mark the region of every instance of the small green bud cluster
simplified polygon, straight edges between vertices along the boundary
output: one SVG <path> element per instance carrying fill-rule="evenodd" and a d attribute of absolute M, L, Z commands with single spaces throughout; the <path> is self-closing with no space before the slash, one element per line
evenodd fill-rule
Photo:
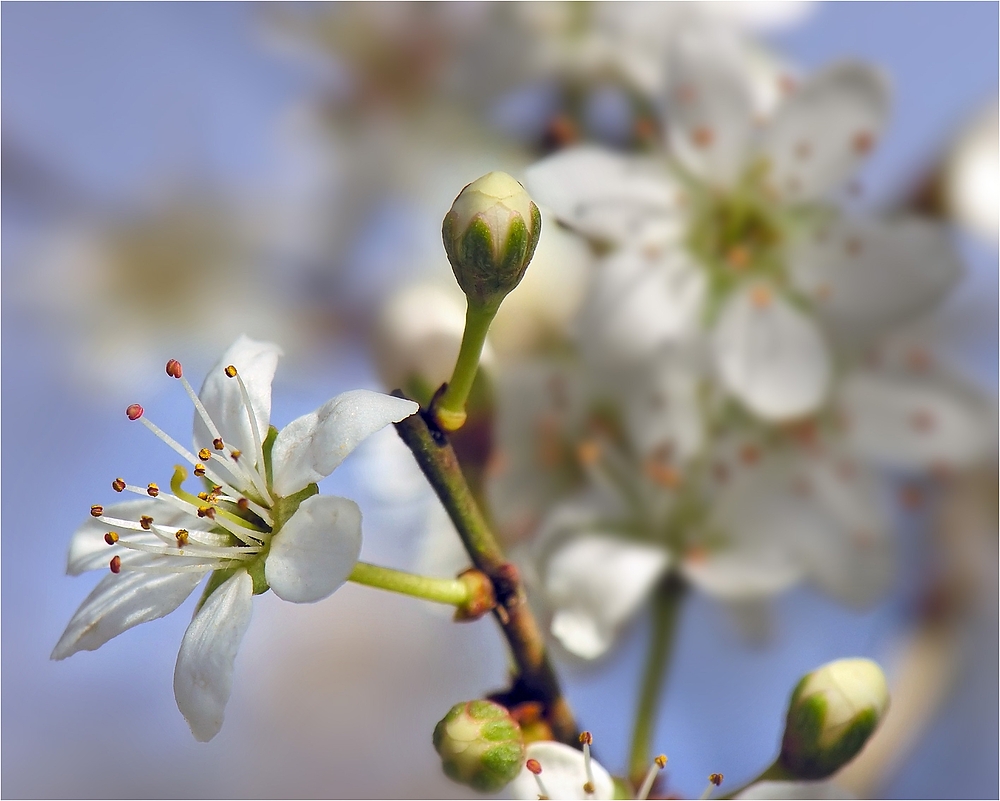
<path fill-rule="evenodd" d="M 471 306 L 495 312 L 504 297 L 518 285 L 533 255 L 538 242 L 541 226 L 540 212 L 520 183 L 506 173 L 494 171 L 466 186 L 458 196 L 444 220 L 442 231 L 445 250 L 455 275 Z"/>
<path fill-rule="evenodd" d="M 801 779 L 816 780 L 830 776 L 854 758 L 878 726 L 888 709 L 889 697 L 886 679 L 880 667 L 871 660 L 857 658 L 833 661 L 806 675 L 795 688 L 791 697 L 779 761 L 788 772 Z"/>
<path fill-rule="evenodd" d="M 489 701 L 475 700 L 455 705 L 436 726 L 433 735 L 433 745 L 442 759 L 444 772 L 453 780 L 483 792 L 496 792 L 511 782 L 519 773 L 524 763 L 525 748 L 521 731 L 505 707 Z"/>

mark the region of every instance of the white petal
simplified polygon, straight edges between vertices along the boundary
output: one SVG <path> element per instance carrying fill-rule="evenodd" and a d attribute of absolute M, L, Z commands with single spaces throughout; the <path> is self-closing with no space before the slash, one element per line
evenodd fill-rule
<path fill-rule="evenodd" d="M 525 753 L 526 760 L 535 759 L 543 769 L 540 776 L 550 799 L 612 799 L 614 795 L 614 783 L 610 774 L 595 760 L 591 760 L 594 790 L 592 794 L 585 793 L 583 785 L 588 781 L 583 753 L 575 748 L 552 741 L 537 741 L 527 745 Z M 534 776 L 525 766 L 507 789 L 512 798 L 534 801 L 539 797 L 540 792 Z"/>
<path fill-rule="evenodd" d="M 708 530 L 713 533 L 721 533 L 726 539 L 725 545 L 706 554 L 688 553 L 682 562 L 681 568 L 686 578 L 706 593 L 724 600 L 756 600 L 778 594 L 798 582 L 803 576 L 802 565 L 789 544 L 812 519 L 795 506 L 778 502 L 776 495 L 785 474 L 781 465 L 775 462 L 764 461 L 739 473 L 717 498 Z"/>
<path fill-rule="evenodd" d="M 416 412 L 419 407 L 415 402 L 367 390 L 351 390 L 334 397 L 314 411 L 295 420 L 279 432 L 272 450 L 273 487 L 278 496 L 286 497 L 327 476 L 367 437 L 391 423 L 397 422 Z"/>
<path fill-rule="evenodd" d="M 787 203 L 814 200 L 848 181 L 858 165 L 877 141 L 887 120 L 889 108 L 889 91 L 885 79 L 871 67 L 858 63 L 842 63 L 815 75 L 793 93 L 784 105 L 780 107 L 764 134 L 761 150 L 771 165 L 771 181 L 774 188 Z"/>
<path fill-rule="evenodd" d="M 551 554 L 546 565 L 544 581 L 547 597 L 555 610 L 551 626 L 552 632 L 569 651 L 584 658 L 591 659 L 598 657 L 610 646 L 618 628 L 636 612 L 669 564 L 669 555 L 665 549 L 609 536 L 588 533 L 568 540 Z"/>
<path fill-rule="evenodd" d="M 270 420 L 271 402 L 271 386 L 281 349 L 272 343 L 254 341 L 242 334 L 206 376 L 199 396 L 226 443 L 248 454 L 254 453 L 253 433 L 238 381 L 225 375 L 224 370 L 228 365 L 235 365 L 246 387 L 261 439 L 266 438 Z M 194 450 L 211 446 L 213 437 L 196 412 L 194 422 Z"/>
<path fill-rule="evenodd" d="M 805 497 L 775 501 L 801 504 L 805 515 L 812 513 L 814 522 L 803 526 L 790 543 L 812 578 L 827 592 L 843 601 L 859 606 L 870 605 L 888 589 L 895 572 L 896 556 L 889 522 L 877 496 L 878 480 L 873 472 L 847 460 L 809 459 L 800 478 L 806 480 L 809 490 Z"/>
<path fill-rule="evenodd" d="M 701 325 L 707 287 L 706 274 L 681 251 L 671 248 L 660 251 L 643 252 L 635 248 L 622 248 L 599 263 L 577 324 L 582 349 L 604 360 L 644 358 L 654 350 L 697 334 Z"/>
<path fill-rule="evenodd" d="M 759 284 L 745 288 L 733 296 L 723 308 L 712 336 L 712 344 L 718 370 L 725 387 L 758 415 L 769 420 L 793 418 L 811 412 L 823 402 L 830 382 L 831 370 L 826 346 L 814 321 L 789 304 L 768 286 Z"/>
<path fill-rule="evenodd" d="M 663 170 L 637 158 L 625 157 L 597 147 L 587 146 L 562 151 L 535 164 L 526 172 L 526 185 L 539 206 L 555 215 L 560 221 L 587 237 L 612 244 L 624 243 L 639 244 L 665 241 L 676 237 L 681 219 L 678 188 Z"/>
<path fill-rule="evenodd" d="M 671 350 L 647 362 L 644 379 L 630 387 L 624 399 L 625 423 L 630 440 L 641 456 L 649 456 L 655 452 L 668 453 L 673 461 L 681 463 L 699 453 L 705 440 L 700 391 L 703 374 L 684 352 Z"/>
<path fill-rule="evenodd" d="M 947 231 L 939 224 L 911 218 L 887 222 L 840 220 L 834 222 L 795 247 L 789 258 L 792 278 L 799 290 L 812 300 L 823 318 L 839 331 L 849 336 L 869 335 L 896 324 L 903 318 L 923 311 L 942 298 L 962 275 L 962 267 Z"/>
<path fill-rule="evenodd" d="M 265 576 L 274 593 L 284 600 L 298 603 L 318 601 L 328 596 L 346 581 L 358 559 L 362 542 L 360 508 L 352 501 L 340 497 L 316 495 L 305 500 L 272 540 L 272 546 L 265 563 Z"/>
<path fill-rule="evenodd" d="M 769 800 L 778 801 L 784 799 L 846 799 L 855 797 L 849 793 L 839 788 L 831 781 L 807 782 L 764 781 L 755 783 L 735 797 L 739 799 L 751 799 L 765 801 Z"/>
<path fill-rule="evenodd" d="M 84 601 L 72 618 L 50 657 L 59 661 L 81 650 L 94 650 L 128 629 L 145 622 L 159 618 L 175 610 L 191 593 L 206 573 L 198 572 L 168 573 L 133 571 L 124 571 L 118 574 L 108 573 Z M 144 554 L 136 554 L 129 561 L 134 565 L 141 563 L 152 564 L 157 560 Z"/>
<path fill-rule="evenodd" d="M 886 466 L 907 469 L 968 466 L 982 459 L 995 450 L 996 436 L 996 415 L 989 403 L 970 388 L 943 378 L 906 376 L 872 371 L 859 371 L 846 378 L 838 395 L 838 402 L 847 423 L 847 436 L 855 452 L 866 458 Z"/>
<path fill-rule="evenodd" d="M 112 556 L 119 555 L 124 561 L 135 551 L 128 551 L 120 546 L 109 546 L 104 539 L 106 533 L 115 527 L 90 516 L 74 533 L 69 548 L 67 571 L 68 575 L 77 575 L 83 572 L 96 569 L 107 569 Z M 143 516 L 151 516 L 158 525 L 171 526 L 182 525 L 182 521 L 191 521 L 190 516 L 166 503 L 150 499 L 124 502 L 104 508 L 104 516 L 137 522 Z M 149 531 L 119 531 L 121 538 L 158 545 L 161 541 Z"/>
<path fill-rule="evenodd" d="M 685 31 L 678 39 L 670 61 L 667 118 L 668 141 L 672 152 L 689 171 L 715 187 L 727 187 L 733 184 L 747 165 L 754 124 L 753 98 L 747 71 L 747 62 L 738 42 L 732 37 L 711 28 Z"/>
<path fill-rule="evenodd" d="M 174 689 L 177 705 L 198 741 L 205 742 L 212 739 L 221 729 L 225 708 L 231 692 L 235 658 L 242 639 L 250 623 L 252 609 L 253 581 L 247 572 L 241 570 L 213 592 L 193 619 L 183 638 L 174 672 Z"/>

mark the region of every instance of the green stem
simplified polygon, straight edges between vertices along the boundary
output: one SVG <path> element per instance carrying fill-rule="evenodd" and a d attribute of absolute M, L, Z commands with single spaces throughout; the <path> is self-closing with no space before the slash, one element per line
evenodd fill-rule
<path fill-rule="evenodd" d="M 486 309 L 475 306 L 470 302 L 467 308 L 466 321 L 459 354 L 451 379 L 448 383 L 444 392 L 432 406 L 437 421 L 445 430 L 452 431 L 459 429 L 464 424 L 466 416 L 465 406 L 477 372 L 482 351 L 489 328 L 499 308 Z"/>
<path fill-rule="evenodd" d="M 780 757 L 757 776 L 746 783 L 722 796 L 719 797 L 718 801 L 725 799 L 732 799 L 754 784 L 763 781 L 795 781 L 800 779 L 783 767 L 780 762 Z"/>
<path fill-rule="evenodd" d="M 678 615 L 684 591 L 682 581 L 670 575 L 658 588 L 653 600 L 651 639 L 636 714 L 629 760 L 629 776 L 636 788 L 642 782 L 652 761 L 652 740 L 668 669 Z"/>
<path fill-rule="evenodd" d="M 470 599 L 469 587 L 459 579 L 445 579 L 428 577 L 358 561 L 349 577 L 350 581 L 372 587 L 408 595 L 430 601 L 460 607 L 467 605 Z"/>
<path fill-rule="evenodd" d="M 398 433 L 411 452 L 448 513 L 476 568 L 486 575 L 492 584 L 496 601 L 493 612 L 509 645 L 517 670 L 515 687 L 524 699 L 541 702 L 556 739 L 579 748 L 578 732 L 572 712 L 562 693 L 558 680 L 547 655 L 544 638 L 527 602 L 525 591 L 517 570 L 508 560 L 489 527 L 469 488 L 454 451 L 443 433 L 427 425 L 430 413 L 422 411 L 395 424 Z"/>

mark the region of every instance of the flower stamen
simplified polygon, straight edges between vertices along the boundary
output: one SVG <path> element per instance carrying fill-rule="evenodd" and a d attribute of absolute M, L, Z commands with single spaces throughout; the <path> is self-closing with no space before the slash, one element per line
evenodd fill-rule
<path fill-rule="evenodd" d="M 647 801 L 658 773 L 666 766 L 668 760 L 666 756 L 662 754 L 656 757 L 647 772 L 637 794 L 636 798 L 640 801 Z"/>
<path fill-rule="evenodd" d="M 541 778 L 542 768 L 539 762 L 534 759 L 528 759 L 526 763 L 526 767 L 534 776 L 539 792 L 538 797 L 539 801 L 547 801 L 550 797 Z"/>

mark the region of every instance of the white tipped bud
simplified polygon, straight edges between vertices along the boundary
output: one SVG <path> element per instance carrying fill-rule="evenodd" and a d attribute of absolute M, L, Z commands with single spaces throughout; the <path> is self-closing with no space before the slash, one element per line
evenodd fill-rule
<path fill-rule="evenodd" d="M 512 781 L 520 772 L 524 759 L 524 745 L 521 730 L 506 708 L 490 701 L 478 700 L 455 705 L 436 726 L 433 735 L 433 744 L 442 759 L 443 771 L 455 781 L 485 792 L 496 792 Z"/>
<path fill-rule="evenodd" d="M 442 232 L 445 249 L 457 280 L 472 304 L 479 307 L 496 309 L 503 299 L 520 281 L 537 245 L 541 224 L 540 212 L 523 187 L 511 176 L 502 172 L 491 172 L 465 187 L 456 199 L 444 220 Z"/>
<path fill-rule="evenodd" d="M 806 675 L 793 692 L 787 717 L 780 761 L 785 768 L 798 778 L 814 780 L 829 776 L 853 759 L 881 722 L 890 703 L 886 679 L 879 665 L 868 659 L 855 658 L 833 661 Z"/>

